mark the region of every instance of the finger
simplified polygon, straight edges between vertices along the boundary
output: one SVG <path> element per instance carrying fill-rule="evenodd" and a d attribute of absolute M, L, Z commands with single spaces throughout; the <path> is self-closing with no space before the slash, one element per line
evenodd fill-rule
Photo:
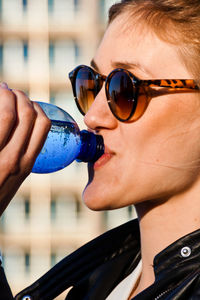
<path fill-rule="evenodd" d="M 37 113 L 37 117 L 35 121 L 31 136 L 25 153 L 23 159 L 23 168 L 28 168 L 30 172 L 31 171 L 34 164 L 35 160 L 40 152 L 47 137 L 49 131 L 51 127 L 51 122 L 42 109 L 37 103 L 33 102 L 33 104 L 34 108 Z"/>
<path fill-rule="evenodd" d="M 9 174 L 13 174 L 19 171 L 20 164 L 20 160 L 22 157 L 26 148 L 26 146 L 29 141 L 32 131 L 32 130 L 37 114 L 31 102 L 23 92 L 17 91 L 13 91 L 16 97 L 16 103 L 17 119 L 15 125 L 15 127 L 12 132 L 6 145 L 2 150 L 0 154 L 0 168 L 1 172 L 0 177 L 0 181 L 4 181 Z"/>
<path fill-rule="evenodd" d="M 11 139 L 8 144 L 9 147 L 14 147 L 16 153 L 20 153 L 23 152 L 29 140 L 35 120 L 37 116 L 37 113 L 34 108 L 32 103 L 26 95 L 22 92 L 17 90 L 13 90 L 13 92 L 16 96 L 16 105 L 17 117 L 16 126 Z"/>
<path fill-rule="evenodd" d="M 0 86 L 0 150 L 4 147 L 7 142 L 14 127 L 15 126 L 17 113 L 16 112 L 16 103 L 15 94 L 11 91 L 7 89 Z"/>

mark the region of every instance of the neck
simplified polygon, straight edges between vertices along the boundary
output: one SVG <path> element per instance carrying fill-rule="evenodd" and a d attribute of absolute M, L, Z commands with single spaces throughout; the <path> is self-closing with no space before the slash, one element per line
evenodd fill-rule
<path fill-rule="evenodd" d="M 191 188 L 183 193 L 172 197 L 164 201 L 149 201 L 136 205 L 136 208 L 140 225 L 141 243 L 142 265 L 143 263 L 141 278 L 136 291 L 135 294 L 139 293 L 153 283 L 155 278 L 154 279 L 153 261 L 155 256 L 166 247 L 181 237 L 191 232 L 200 228 L 200 216 L 198 207 L 200 206 L 200 182 Z"/>

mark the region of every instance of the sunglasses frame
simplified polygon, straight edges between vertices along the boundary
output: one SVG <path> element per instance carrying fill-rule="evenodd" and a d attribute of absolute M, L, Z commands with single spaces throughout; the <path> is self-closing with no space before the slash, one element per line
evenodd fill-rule
<path fill-rule="evenodd" d="M 166 79 L 144 80 L 140 80 L 133 74 L 129 71 L 125 69 L 121 68 L 117 68 L 113 70 L 106 76 L 99 73 L 95 70 L 88 66 L 84 65 L 79 65 L 73 70 L 69 74 L 69 78 L 72 85 L 72 89 L 75 101 L 78 108 L 82 115 L 84 115 L 88 112 L 84 112 L 81 107 L 77 98 L 76 91 L 76 76 L 79 70 L 83 68 L 87 68 L 94 76 L 95 81 L 96 93 L 93 98 L 95 98 L 101 89 L 105 81 L 105 90 L 106 94 L 107 102 L 111 111 L 116 118 L 121 122 L 125 122 L 129 121 L 132 117 L 136 109 L 138 100 L 139 91 L 142 86 L 145 90 L 152 87 L 161 87 L 169 89 L 171 91 L 175 89 L 179 91 L 186 89 L 189 90 L 200 90 L 200 88 L 195 80 L 191 79 Z M 129 118 L 124 119 L 120 118 L 114 111 L 112 107 L 111 102 L 109 95 L 109 87 L 110 81 L 116 72 L 123 72 L 127 74 L 130 78 L 135 89 L 135 99 L 132 99 L 133 105 L 132 109 L 128 117 Z"/>

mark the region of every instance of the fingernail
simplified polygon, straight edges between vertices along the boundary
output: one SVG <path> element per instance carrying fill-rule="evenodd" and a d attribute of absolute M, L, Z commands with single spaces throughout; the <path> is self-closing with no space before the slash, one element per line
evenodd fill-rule
<path fill-rule="evenodd" d="M 3 82 L 0 82 L 0 88 L 7 89 L 9 89 L 7 83 Z"/>

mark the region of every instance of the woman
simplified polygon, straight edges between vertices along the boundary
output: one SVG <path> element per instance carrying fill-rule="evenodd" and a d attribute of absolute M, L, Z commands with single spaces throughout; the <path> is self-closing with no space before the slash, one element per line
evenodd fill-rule
<path fill-rule="evenodd" d="M 91 64 L 91 68 L 80 66 L 70 73 L 75 99 L 88 128 L 104 137 L 106 148 L 105 153 L 95 164 L 89 165 L 89 181 L 83 193 L 83 198 L 86 205 L 93 210 L 113 209 L 134 204 L 136 208 L 138 219 L 111 231 L 84 246 L 65 259 L 47 274 L 16 297 L 21 300 L 23 295 L 31 295 L 32 299 L 52 299 L 52 295 L 57 295 L 56 286 L 62 290 L 68 286 L 73 286 L 66 299 L 181 299 L 200 299 L 200 229 L 199 199 L 200 185 L 200 117 L 200 95 L 199 91 L 200 67 L 200 2 L 196 0 L 123 0 L 110 8 L 109 25 Z M 55 290 L 51 294 L 47 287 Z M 53 279 L 53 285 L 46 285 Z M 59 273 L 59 281 L 55 279 Z"/>

